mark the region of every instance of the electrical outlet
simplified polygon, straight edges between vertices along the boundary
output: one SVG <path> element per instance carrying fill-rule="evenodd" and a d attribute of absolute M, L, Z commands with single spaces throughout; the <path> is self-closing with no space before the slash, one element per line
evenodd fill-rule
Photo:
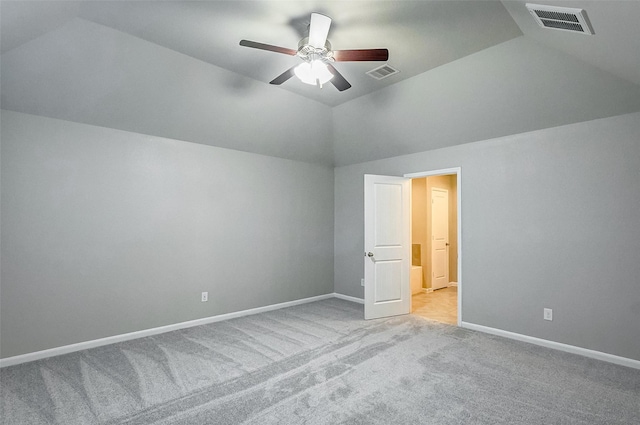
<path fill-rule="evenodd" d="M 361 286 L 364 287 L 365 286 L 364 279 L 363 277 L 361 280 Z"/>
<path fill-rule="evenodd" d="M 552 309 L 548 308 L 544 308 L 543 311 L 543 316 L 544 320 L 552 321 L 553 319 L 553 314 Z"/>
<path fill-rule="evenodd" d="M 208 300 L 208 292 L 202 292 L 201 297 L 201 302 L 207 302 Z"/>

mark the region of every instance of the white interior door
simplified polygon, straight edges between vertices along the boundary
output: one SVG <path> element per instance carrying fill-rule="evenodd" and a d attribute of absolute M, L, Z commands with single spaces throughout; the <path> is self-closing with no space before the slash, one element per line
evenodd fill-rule
<path fill-rule="evenodd" d="M 431 210 L 431 230 L 432 234 L 431 255 L 432 289 L 439 289 L 448 286 L 449 282 L 449 257 L 448 248 L 449 244 L 448 237 L 448 191 L 444 189 L 433 188 L 431 196 L 432 207 Z"/>
<path fill-rule="evenodd" d="M 410 263 L 410 179 L 399 177 L 372 175 L 365 175 L 365 223 L 364 236 L 365 256 L 364 260 L 365 292 L 365 319 L 370 319 L 410 313 L 410 283 L 409 279 Z"/>

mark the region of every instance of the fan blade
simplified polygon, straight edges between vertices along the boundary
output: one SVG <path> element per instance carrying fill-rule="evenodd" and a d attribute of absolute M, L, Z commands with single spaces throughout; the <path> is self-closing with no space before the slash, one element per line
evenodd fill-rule
<path fill-rule="evenodd" d="M 293 56 L 297 55 L 297 51 L 292 49 L 266 44 L 256 42 L 247 40 L 241 40 L 239 44 L 242 46 L 253 48 L 281 53 Z"/>
<path fill-rule="evenodd" d="M 308 43 L 312 46 L 316 48 L 322 49 L 324 46 L 327 38 L 331 23 L 331 18 L 317 13 L 312 13 L 311 16 L 309 31 L 309 39 Z"/>
<path fill-rule="evenodd" d="M 334 76 L 330 81 L 339 91 L 343 91 L 349 89 L 351 85 L 331 64 L 326 64 L 329 70 Z"/>
<path fill-rule="evenodd" d="M 270 84 L 279 85 L 280 85 L 289 79 L 293 76 L 294 76 L 294 69 L 295 69 L 297 65 L 289 69 L 271 81 Z"/>
<path fill-rule="evenodd" d="M 345 61 L 387 61 L 389 56 L 388 49 L 362 49 L 360 50 L 333 50 L 333 56 L 334 60 L 338 62 Z"/>

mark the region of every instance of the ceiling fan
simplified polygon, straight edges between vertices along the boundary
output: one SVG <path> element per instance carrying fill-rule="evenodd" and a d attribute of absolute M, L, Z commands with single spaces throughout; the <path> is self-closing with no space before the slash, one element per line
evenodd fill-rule
<path fill-rule="evenodd" d="M 302 82 L 320 87 L 330 81 L 340 92 L 349 89 L 351 85 L 336 69 L 331 62 L 362 61 L 388 61 L 388 49 L 380 49 L 338 50 L 332 50 L 331 45 L 327 38 L 331 23 L 330 17 L 317 13 L 312 13 L 309 28 L 309 36 L 300 40 L 297 50 L 246 40 L 241 40 L 239 45 L 248 47 L 300 57 L 304 62 L 289 69 L 271 81 L 270 84 L 279 85 L 296 75 Z"/>

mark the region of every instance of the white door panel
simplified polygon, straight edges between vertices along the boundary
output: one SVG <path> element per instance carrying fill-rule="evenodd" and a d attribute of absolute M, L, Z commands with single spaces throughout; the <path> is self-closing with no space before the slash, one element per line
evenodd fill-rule
<path fill-rule="evenodd" d="M 402 292 L 400 279 L 402 275 L 402 261 L 395 260 L 382 261 L 378 260 L 374 262 L 374 280 L 374 302 L 377 303 L 382 302 L 397 301 L 401 300 Z"/>
<path fill-rule="evenodd" d="M 410 179 L 388 176 L 365 175 L 365 300 L 365 319 L 369 319 L 410 313 L 410 302 L 409 272 L 410 250 Z"/>

